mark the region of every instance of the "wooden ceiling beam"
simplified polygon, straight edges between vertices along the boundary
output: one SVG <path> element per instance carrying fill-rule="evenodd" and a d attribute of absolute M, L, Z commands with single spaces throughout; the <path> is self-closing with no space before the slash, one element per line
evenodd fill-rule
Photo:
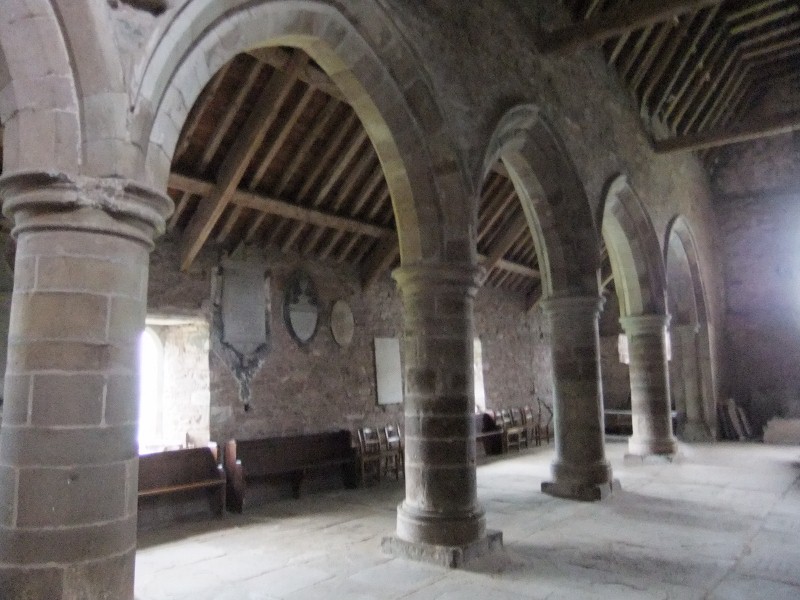
<path fill-rule="evenodd" d="M 234 61 L 229 61 L 215 74 L 211 81 L 203 91 L 199 100 L 193 109 L 186 125 L 184 126 L 179 143 L 173 155 L 173 162 L 178 162 L 188 148 L 193 136 L 205 113 L 208 109 L 211 101 L 219 90 L 220 86 Z"/>
<path fill-rule="evenodd" d="M 247 189 L 253 191 L 258 188 L 269 166 L 283 146 L 291 132 L 313 96 L 313 92 L 307 88 L 304 92 L 299 102 L 295 103 L 290 114 L 280 125 L 277 132 L 263 144 L 269 149 L 261 160 L 257 169 L 250 179 Z M 217 237 L 217 242 L 222 243 L 232 231 L 242 212 L 242 207 L 236 205 L 231 211 Z"/>
<path fill-rule="evenodd" d="M 312 64 L 307 64 L 298 74 L 298 79 L 314 89 L 319 90 L 341 102 L 348 103 L 347 99 L 336 85 L 323 70 Z M 278 47 L 265 47 L 251 50 L 247 53 L 260 62 L 280 70 L 285 70 L 291 58 L 291 53 L 285 49 Z"/>
<path fill-rule="evenodd" d="M 786 18 L 792 15 L 797 14 L 800 9 L 795 3 L 793 5 L 782 7 L 760 17 L 745 21 L 743 23 L 731 27 L 731 35 L 737 35 L 748 32 L 763 26 Z"/>
<path fill-rule="evenodd" d="M 741 63 L 738 47 L 733 52 L 729 53 L 722 66 L 710 81 L 704 93 L 695 106 L 682 129 L 684 133 L 689 131 L 699 118 L 704 115 L 704 110 L 709 101 L 716 95 L 717 99 L 723 97 L 723 93 L 716 93 L 720 85 L 723 84 L 723 91 L 734 77 L 735 73 L 740 67 Z"/>
<path fill-rule="evenodd" d="M 641 55 L 644 50 L 646 44 L 649 46 L 656 44 L 650 42 L 654 28 L 652 25 L 637 33 L 638 37 L 635 42 L 633 47 L 627 56 L 625 61 L 617 68 L 619 74 L 622 80 L 628 82 L 630 71 L 636 63 L 640 62 Z"/>
<path fill-rule="evenodd" d="M 643 116 L 648 116 L 648 107 L 650 98 L 655 88 L 665 74 L 669 65 L 672 63 L 680 47 L 684 42 L 688 35 L 690 27 L 694 20 L 694 16 L 687 16 L 684 20 L 679 30 L 672 35 L 669 43 L 665 51 L 661 52 L 655 65 L 649 73 L 645 73 L 643 80 L 646 84 L 642 94 L 640 103 Z"/>
<path fill-rule="evenodd" d="M 511 223 L 504 227 L 505 231 L 499 241 L 493 245 L 483 265 L 485 272 L 483 279 L 485 282 L 486 275 L 501 261 L 508 251 L 515 243 L 528 229 L 528 224 L 524 212 L 521 210 Z"/>
<path fill-rule="evenodd" d="M 279 197 L 284 196 L 289 183 L 307 156 L 312 146 L 327 128 L 342 104 L 337 99 L 330 99 L 315 120 L 315 124 L 305 137 L 289 164 L 284 170 L 283 174 L 274 191 L 275 195 Z M 252 222 L 245 235 L 245 243 L 251 243 L 254 239 L 266 216 L 265 214 L 259 214 Z"/>
<path fill-rule="evenodd" d="M 696 54 L 701 41 L 709 28 L 717 16 L 720 6 L 718 5 L 711 8 L 694 37 L 692 42 L 683 54 L 680 64 L 673 72 L 671 79 L 662 92 L 659 100 L 650 114 L 655 115 L 661 112 L 665 105 L 669 103 L 673 97 L 672 93 L 688 66 L 691 60 Z M 693 76 L 693 71 L 685 75 L 687 79 Z M 694 62 L 694 70 L 696 71 L 699 67 L 697 62 Z"/>
<path fill-rule="evenodd" d="M 730 128 L 658 141 L 654 142 L 654 148 L 657 153 L 666 153 L 678 151 L 689 151 L 722 146 L 752 140 L 769 137 L 800 130 L 800 112 L 783 115 L 777 115 L 751 121 Z"/>
<path fill-rule="evenodd" d="M 558 52 L 562 53 L 571 52 L 591 43 L 600 42 L 639 29 L 667 21 L 686 13 L 696 12 L 706 7 L 720 4 L 723 0 L 638 0 L 632 7 L 623 5 L 602 13 L 597 16 L 558 30 L 544 34 L 539 46 L 542 51 L 548 53 Z"/>
<path fill-rule="evenodd" d="M 171 232 L 175 227 L 185 211 L 192 196 L 190 192 L 183 191 L 179 200 L 175 205 L 175 209 L 173 213 L 170 217 L 166 229 Z"/>
<path fill-rule="evenodd" d="M 665 23 L 659 28 L 654 40 L 645 53 L 644 57 L 639 63 L 630 80 L 630 87 L 634 92 L 638 89 L 647 73 L 651 68 L 656 58 L 663 49 L 667 41 L 667 37 L 673 32 L 674 26 L 672 23 Z"/>
<path fill-rule="evenodd" d="M 217 122 L 211 137 L 206 143 L 199 165 L 196 170 L 199 173 L 204 174 L 209 165 L 216 154 L 225 136 L 230 129 L 237 115 L 242 108 L 247 98 L 257 81 L 262 71 L 262 65 L 255 65 L 248 72 L 244 82 L 239 86 L 233 99 L 227 106 L 223 117 Z"/>
<path fill-rule="evenodd" d="M 217 177 L 217 184 L 213 192 L 203 197 L 198 207 L 184 233 L 182 245 L 181 268 L 187 270 L 210 235 L 214 227 L 228 206 L 256 152 L 277 115 L 277 111 L 287 96 L 296 78 L 296 73 L 307 63 L 308 57 L 304 52 L 295 52 L 286 71 L 275 71 L 259 96 L 258 101 L 241 129 L 241 133 L 231 147 L 221 165 Z"/>
<path fill-rule="evenodd" d="M 376 225 L 351 218 L 345 217 L 306 207 L 281 199 L 274 198 L 257 193 L 239 189 L 231 193 L 230 202 L 235 205 L 254 210 L 270 215 L 278 216 L 311 225 L 355 233 L 375 238 L 392 238 L 396 235 L 393 229 Z M 175 189 L 202 196 L 206 196 L 214 192 L 216 188 L 214 183 L 200 179 L 172 172 L 169 179 L 169 187 Z"/>
<path fill-rule="evenodd" d="M 677 133 L 684 116 L 689 109 L 693 106 L 696 98 L 707 85 L 718 80 L 719 73 L 725 60 L 729 59 L 732 55 L 729 45 L 730 40 L 720 28 L 719 33 L 719 44 L 715 46 L 710 55 L 706 54 L 701 61 L 701 70 L 696 72 L 692 82 L 685 91 L 689 92 L 686 96 L 681 95 L 665 114 L 665 120 L 670 124 L 673 131 Z"/>

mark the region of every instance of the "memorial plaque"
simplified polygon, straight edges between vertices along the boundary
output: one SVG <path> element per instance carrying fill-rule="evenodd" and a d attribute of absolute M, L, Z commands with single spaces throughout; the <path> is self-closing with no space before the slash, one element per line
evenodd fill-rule
<path fill-rule="evenodd" d="M 301 271 L 296 271 L 288 279 L 284 295 L 284 319 L 289 332 L 296 341 L 303 345 L 309 343 L 316 333 L 319 320 L 319 303 L 315 286 L 309 275 Z"/>
<path fill-rule="evenodd" d="M 333 337 L 337 344 L 342 347 L 346 347 L 351 344 L 354 333 L 354 319 L 352 311 L 346 301 L 340 300 L 334 303 L 331 311 L 330 324 Z"/>

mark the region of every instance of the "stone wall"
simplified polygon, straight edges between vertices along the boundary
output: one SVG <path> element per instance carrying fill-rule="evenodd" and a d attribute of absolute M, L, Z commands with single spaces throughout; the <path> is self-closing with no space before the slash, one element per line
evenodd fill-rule
<path fill-rule="evenodd" d="M 472 179 L 473 191 L 477 196 L 487 146 L 499 118 L 510 108 L 525 102 L 537 106 L 562 143 L 587 193 L 592 213 L 597 214 L 606 183 L 622 172 L 645 205 L 663 246 L 670 221 L 682 214 L 696 242 L 700 275 L 706 297 L 708 329 L 711 333 L 712 370 L 718 389 L 725 382 L 719 353 L 724 347 L 721 335 L 724 310 L 724 293 L 715 238 L 716 225 L 706 171 L 692 153 L 654 154 L 635 108 L 596 46 L 565 55 L 544 56 L 535 48 L 537 27 L 556 27 L 567 17 L 555 2 L 519 2 L 490 0 L 411 3 L 404 0 L 384 0 L 374 3 L 329 1 L 343 13 L 370 42 L 383 47 L 396 36 L 414 50 L 397 58 L 392 75 L 401 79 L 411 71 L 429 84 L 465 176 Z M 124 11 L 116 12 L 118 42 L 133 81 L 142 48 L 153 47 L 159 21 L 140 20 L 130 27 Z M 366 392 L 343 384 L 332 396 L 367 397 Z M 315 364 L 315 352 L 330 356 L 321 346 L 328 343 L 319 339 L 305 355 Z M 502 389 L 494 389 L 486 378 L 490 403 L 508 394 Z M 488 339 L 482 338 L 487 359 L 495 364 Z M 299 360 L 298 350 L 286 350 L 288 362 Z M 176 0 L 166 17 L 179 11 L 185 2 Z M 380 320 L 376 329 L 398 327 L 389 320 Z M 287 427 L 302 428 L 302 418 L 298 416 Z M 232 386 L 216 379 L 212 384 L 226 390 Z M 530 399 L 532 385 L 527 382 L 525 396 Z M 464 48 L 470 47 L 469 59 L 465 61 Z M 371 358 L 362 346 L 360 357 Z M 256 383 L 266 395 L 265 383 Z M 276 352 L 280 338 L 275 330 Z"/>
<path fill-rule="evenodd" d="M 373 341 L 375 337 L 399 337 L 402 324 L 402 308 L 396 286 L 387 275 L 363 293 L 355 273 L 339 265 L 314 263 L 292 256 L 269 254 L 265 258 L 270 279 L 267 321 L 271 347 L 262 367 L 252 382 L 252 406 L 248 412 L 241 403 L 236 379 L 218 356 L 210 353 L 210 438 L 219 441 L 235 436 L 252 437 L 341 428 L 353 430 L 361 426 L 403 421 L 401 405 L 378 406 Z M 552 405 L 552 379 L 548 347 L 549 337 L 538 310 L 526 315 L 524 298 L 486 287 L 477 293 L 475 308 L 476 335 L 481 339 L 487 407 L 501 408 L 534 404 L 537 398 Z M 152 257 L 148 313 L 162 315 L 207 315 L 211 275 L 217 260 L 214 252 L 206 250 L 190 273 L 181 273 L 177 267 L 178 244 L 174 238 L 161 239 Z M 303 268 L 315 281 L 322 310 L 318 331 L 310 343 L 302 347 L 290 335 L 283 321 L 282 308 L 284 283 L 295 268 Z M 347 300 L 354 314 L 355 332 L 351 345 L 342 349 L 334 340 L 329 325 L 330 310 L 335 300 Z"/>
<path fill-rule="evenodd" d="M 800 374 L 797 369 L 800 358 L 800 244 L 797 233 L 800 229 L 800 204 L 796 195 L 800 188 L 800 135 L 789 134 L 747 145 L 719 154 L 714 186 L 719 197 L 718 212 L 723 243 L 727 304 L 726 333 L 732 377 L 732 397 L 748 407 L 750 416 L 758 428 L 773 416 L 800 417 Z"/>

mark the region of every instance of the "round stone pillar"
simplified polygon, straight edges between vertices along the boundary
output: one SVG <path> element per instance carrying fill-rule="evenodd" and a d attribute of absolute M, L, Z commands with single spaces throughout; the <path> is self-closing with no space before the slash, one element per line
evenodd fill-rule
<path fill-rule="evenodd" d="M 541 301 L 545 317 L 549 320 L 551 330 L 554 389 L 555 458 L 552 468 L 553 481 L 542 483 L 542 491 L 554 496 L 585 501 L 599 500 L 610 493 L 614 485 L 611 468 L 605 457 L 602 391 L 600 372 L 598 315 L 604 301 L 598 297 L 559 297 Z"/>
<path fill-rule="evenodd" d="M 641 315 L 620 318 L 620 322 L 628 340 L 629 364 L 633 434 L 629 439 L 629 453 L 635 457 L 661 456 L 666 457 L 676 454 L 677 445 L 672 429 L 671 406 L 667 354 L 667 326 L 669 322 L 669 315 Z"/>
<path fill-rule="evenodd" d="M 144 325 L 149 254 L 154 236 L 162 230 L 173 203 L 165 196 L 126 180 L 81 178 L 60 174 L 32 172 L 11 174 L 0 179 L 4 215 L 14 218 L 17 244 L 0 449 L 0 597 L 11 600 L 34 598 L 53 600 L 84 598 L 132 599 L 136 537 L 138 452 L 137 447 L 137 340 Z"/>
<path fill-rule="evenodd" d="M 405 450 L 405 499 L 398 508 L 396 537 L 384 540 L 384 547 L 395 554 L 457 566 L 484 545 L 488 548 L 484 513 L 477 499 L 473 367 L 473 305 L 477 284 L 477 270 L 469 265 L 404 266 L 393 272 L 402 296 L 404 311 L 403 352 L 404 370 Z"/>

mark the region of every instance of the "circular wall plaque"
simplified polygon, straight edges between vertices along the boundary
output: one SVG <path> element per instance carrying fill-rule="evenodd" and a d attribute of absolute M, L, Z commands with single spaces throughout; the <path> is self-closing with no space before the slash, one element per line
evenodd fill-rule
<path fill-rule="evenodd" d="M 319 304 L 315 285 L 309 275 L 302 271 L 296 271 L 289 277 L 284 294 L 284 319 L 288 329 L 293 338 L 301 344 L 305 344 L 311 341 L 316 332 L 319 319 Z"/>
<path fill-rule="evenodd" d="M 339 300 L 334 303 L 331 311 L 330 324 L 333 337 L 337 344 L 342 347 L 346 347 L 351 343 L 354 332 L 354 318 L 348 303 L 343 300 Z"/>

